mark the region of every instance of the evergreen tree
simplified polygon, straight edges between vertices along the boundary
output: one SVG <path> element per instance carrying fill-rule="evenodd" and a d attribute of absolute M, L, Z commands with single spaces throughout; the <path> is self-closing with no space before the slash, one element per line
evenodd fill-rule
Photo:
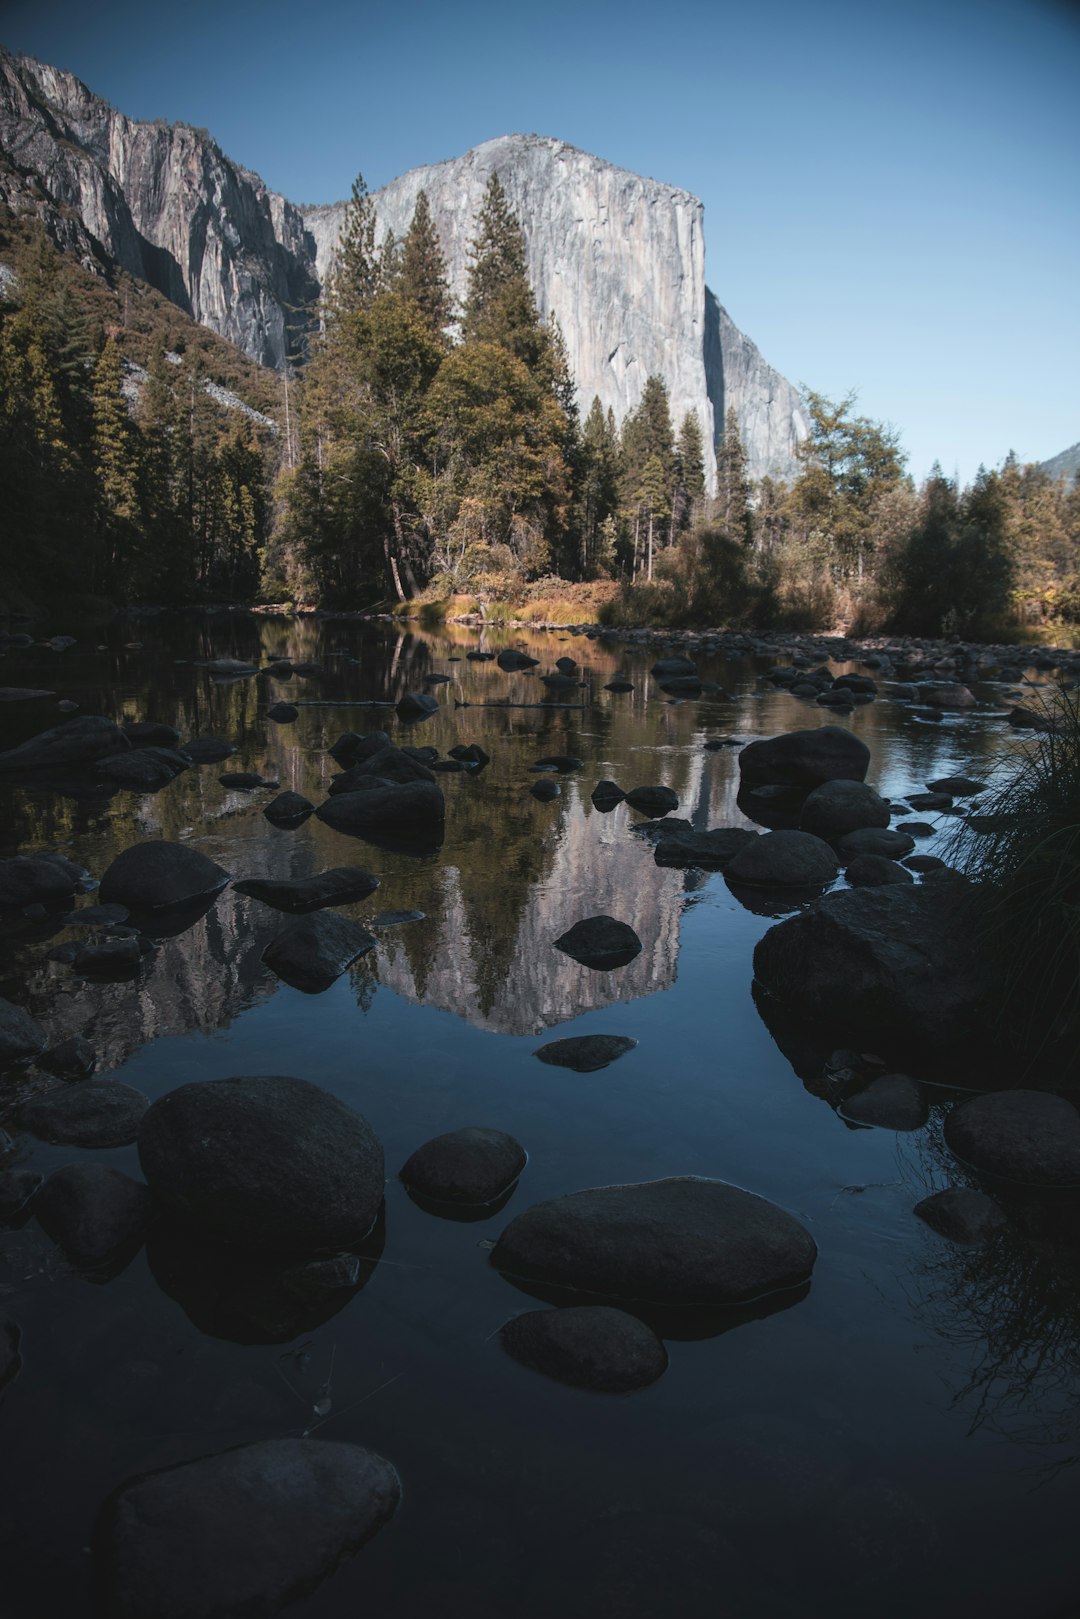
<path fill-rule="evenodd" d="M 654 375 L 647 378 L 640 405 L 624 419 L 620 444 L 619 490 L 621 514 L 627 530 L 632 536 L 632 572 L 636 574 L 657 546 L 658 534 L 665 539 L 672 512 L 675 481 L 675 452 L 668 393 L 662 378 Z M 646 468 L 654 463 L 646 479 Z"/>
<path fill-rule="evenodd" d="M 402 247 L 399 292 L 416 305 L 430 331 L 441 340 L 452 315 L 445 260 L 431 213 L 426 191 L 421 190 L 418 194 L 413 217 Z"/>
<path fill-rule="evenodd" d="M 353 182 L 350 201 L 347 205 L 330 283 L 327 313 L 332 321 L 345 320 L 370 304 L 378 291 L 380 279 L 379 255 L 376 246 L 376 222 L 375 209 L 361 174 Z"/>
<path fill-rule="evenodd" d="M 550 340 L 540 321 L 527 273 L 524 235 L 496 173 L 491 174 L 477 220 L 477 232 L 470 244 L 469 280 L 461 332 L 466 343 L 496 343 L 509 350 L 532 371 L 550 373 Z"/>
<path fill-rule="evenodd" d="M 675 448 L 675 506 L 673 516 L 673 528 L 678 532 L 692 525 L 703 507 L 706 490 L 703 440 L 700 419 L 695 409 L 686 413 L 681 424 Z"/>
<path fill-rule="evenodd" d="M 140 515 L 138 495 L 136 431 L 122 387 L 123 377 L 120 352 L 112 336 L 103 347 L 94 372 L 92 395 L 93 425 L 93 462 L 97 486 L 97 517 L 107 569 L 107 579 L 113 587 L 122 580 L 134 553 Z"/>
<path fill-rule="evenodd" d="M 576 524 L 580 542 L 580 571 L 583 578 L 595 577 L 598 572 L 609 569 L 613 561 L 614 517 L 618 504 L 618 438 L 611 409 L 605 414 L 598 396 L 595 395 L 581 433 L 581 456 L 579 474 L 575 487 L 577 502 Z"/>
<path fill-rule="evenodd" d="M 751 502 L 751 488 L 748 472 L 748 461 L 739 431 L 737 417 L 734 407 L 729 407 L 725 415 L 724 432 L 717 460 L 717 491 L 716 512 L 718 525 L 723 533 L 748 545 L 753 542 L 754 530 Z"/>

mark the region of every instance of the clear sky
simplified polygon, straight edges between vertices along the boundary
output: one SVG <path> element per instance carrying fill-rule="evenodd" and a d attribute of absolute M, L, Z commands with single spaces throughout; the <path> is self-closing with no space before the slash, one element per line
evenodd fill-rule
<path fill-rule="evenodd" d="M 1044 460 L 1080 439 L 1080 4 L 1059 0 L 933 0 L 888 7 L 871 0 L 672 1 L 556 0 L 525 8 L 507 0 L 371 4 L 368 0 L 186 0 L 182 7 L 132 0 L 0 0 L 0 41 L 73 72 L 130 117 L 177 119 L 208 127 L 226 152 L 296 202 L 341 199 L 360 170 L 372 189 L 412 166 L 456 155 L 497 134 L 521 131 L 553 135 L 621 166 L 692 190 L 706 205 L 707 279 L 736 322 L 786 377 L 834 397 L 855 388 L 861 412 L 899 428 L 916 478 L 936 459 L 966 480 L 1014 448 L 1023 460 Z"/>

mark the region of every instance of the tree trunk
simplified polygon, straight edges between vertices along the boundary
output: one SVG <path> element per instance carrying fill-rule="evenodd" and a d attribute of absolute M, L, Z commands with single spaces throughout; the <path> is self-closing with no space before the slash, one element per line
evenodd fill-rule
<path fill-rule="evenodd" d="M 653 515 L 650 511 L 647 544 L 647 580 L 651 583 L 653 576 L 653 550 L 654 520 Z"/>

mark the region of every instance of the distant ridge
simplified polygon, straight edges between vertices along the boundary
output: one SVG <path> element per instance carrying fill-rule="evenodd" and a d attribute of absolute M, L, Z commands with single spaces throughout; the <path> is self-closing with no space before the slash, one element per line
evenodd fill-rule
<path fill-rule="evenodd" d="M 1041 469 L 1055 479 L 1065 478 L 1074 482 L 1080 474 L 1080 441 L 1052 458 L 1040 464 Z"/>

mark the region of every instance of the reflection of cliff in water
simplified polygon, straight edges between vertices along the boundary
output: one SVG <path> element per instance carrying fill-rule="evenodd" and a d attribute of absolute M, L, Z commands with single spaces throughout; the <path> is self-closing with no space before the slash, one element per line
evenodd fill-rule
<path fill-rule="evenodd" d="M 672 986 L 676 975 L 679 921 L 683 889 L 681 873 L 656 867 L 649 847 L 598 829 L 600 817 L 568 803 L 539 875 L 519 891 L 501 851 L 488 853 L 493 867 L 479 887 L 476 873 L 446 862 L 440 875 L 438 936 L 419 954 L 406 934 L 387 937 L 380 951 L 380 981 L 409 999 L 452 1011 L 476 1026 L 502 1033 L 534 1034 L 594 1009 L 632 1000 Z M 625 967 L 602 973 L 585 968 L 554 948 L 554 941 L 579 919 L 605 913 L 631 924 L 642 941 L 642 953 Z"/>

